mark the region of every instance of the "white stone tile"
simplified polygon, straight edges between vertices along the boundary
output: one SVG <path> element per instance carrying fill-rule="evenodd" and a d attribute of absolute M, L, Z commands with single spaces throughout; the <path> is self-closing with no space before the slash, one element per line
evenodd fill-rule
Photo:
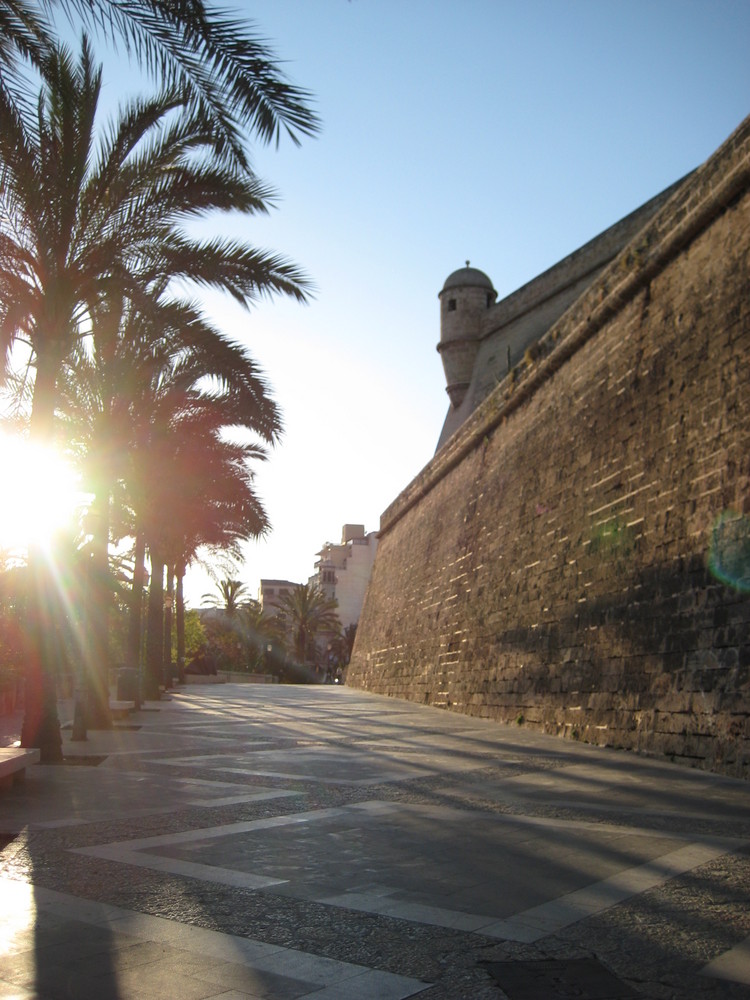
<path fill-rule="evenodd" d="M 743 984 L 750 985 L 750 937 L 730 950 L 724 953 L 705 966 L 701 971 L 702 975 Z"/>
<path fill-rule="evenodd" d="M 369 970 L 360 976 L 341 983 L 328 986 L 309 995 L 309 1000 L 360 1000 L 406 1000 L 417 995 L 430 988 L 429 984 L 412 979 L 376 970 Z"/>

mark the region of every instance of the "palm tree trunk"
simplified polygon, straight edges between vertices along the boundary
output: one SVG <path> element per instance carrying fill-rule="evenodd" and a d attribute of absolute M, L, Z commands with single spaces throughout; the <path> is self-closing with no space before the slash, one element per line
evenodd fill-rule
<path fill-rule="evenodd" d="M 25 625 L 27 657 L 25 693 L 25 711 L 21 736 L 21 746 L 40 749 L 40 763 L 62 761 L 62 742 L 57 706 L 56 624 L 53 611 L 54 582 L 44 558 L 43 552 L 37 546 L 30 546 L 28 556 L 29 583 L 28 608 Z M 47 444 L 52 441 L 56 390 L 57 365 L 54 358 L 41 351 L 37 358 L 37 367 L 30 423 L 30 441 Z"/>
<path fill-rule="evenodd" d="M 185 656 L 186 652 L 185 627 L 184 584 L 185 566 L 181 562 L 177 567 L 176 582 L 176 619 L 178 679 L 180 684 L 185 684 Z"/>
<path fill-rule="evenodd" d="M 160 696 L 159 688 L 162 674 L 164 617 L 163 591 L 164 564 L 161 558 L 154 549 L 150 547 L 151 579 L 149 590 L 144 694 L 147 700 L 158 700 Z"/>
<path fill-rule="evenodd" d="M 30 441 L 41 444 L 48 445 L 52 443 L 54 428 L 54 417 L 57 395 L 56 385 L 60 365 L 55 355 L 42 350 L 38 353 L 31 412 L 29 423 L 29 435 Z"/>
<path fill-rule="evenodd" d="M 28 606 L 25 624 L 27 656 L 25 686 L 25 710 L 20 742 L 22 747 L 40 749 L 40 763 L 54 763 L 63 759 L 62 742 L 57 706 L 57 654 L 60 650 L 57 641 L 59 633 L 54 615 L 53 582 L 40 550 L 30 547 L 28 568 L 29 583 Z"/>
<path fill-rule="evenodd" d="M 163 677 L 165 690 L 172 688 L 172 619 L 174 600 L 174 571 L 172 565 L 167 565 L 167 593 L 164 603 L 164 635 L 163 658 Z"/>
<path fill-rule="evenodd" d="M 141 661 L 143 626 L 143 596 L 145 573 L 144 561 L 145 555 L 145 537 L 142 531 L 136 531 L 133 577 L 129 603 L 128 631 L 126 653 L 126 660 L 128 667 L 136 671 L 138 679 L 135 687 L 136 691 L 136 708 L 141 709 Z"/>
<path fill-rule="evenodd" d="M 91 560 L 91 574 L 89 582 L 88 691 L 88 711 L 87 724 L 89 729 L 108 729 L 112 727 L 112 719 L 109 704 L 109 674 L 110 666 L 109 633 L 110 606 L 111 600 L 108 557 L 109 521 L 109 497 L 106 489 L 97 492 L 90 514 L 92 525 Z"/>

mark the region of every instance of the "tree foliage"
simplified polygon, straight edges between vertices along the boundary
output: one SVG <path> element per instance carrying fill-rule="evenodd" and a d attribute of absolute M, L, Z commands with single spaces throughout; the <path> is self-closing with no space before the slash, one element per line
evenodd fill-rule
<path fill-rule="evenodd" d="M 201 113 L 187 111 L 182 98 L 169 90 L 154 98 L 133 102 L 99 139 L 96 130 L 102 71 L 96 67 L 86 38 L 78 61 L 62 46 L 50 56 L 47 76 L 35 110 L 0 97 L 0 348 L 7 354 L 17 340 L 25 339 L 32 348 L 36 374 L 31 420 L 49 436 L 60 372 L 80 338 L 103 312 L 111 312 L 111 299 L 131 298 L 145 313 L 177 279 L 223 290 L 245 305 L 261 295 L 279 291 L 304 301 L 307 281 L 297 267 L 282 258 L 231 240 L 190 238 L 181 227 L 187 219 L 217 211 L 266 212 L 271 192 L 250 174 L 217 162 L 217 138 Z"/>
<path fill-rule="evenodd" d="M 307 583 L 298 585 L 281 597 L 276 618 L 279 629 L 286 636 L 292 652 L 300 664 L 316 658 L 315 640 L 322 633 L 336 635 L 340 630 L 340 623 L 336 612 L 337 602 L 328 598 L 316 585 Z"/>
<path fill-rule="evenodd" d="M 69 429 L 77 419 L 87 466 L 105 527 L 98 542 L 106 570 L 92 575 L 103 581 L 106 571 L 110 501 L 116 490 L 123 509 L 136 509 L 138 454 L 142 485 L 151 470 L 151 482 L 140 492 L 142 521 L 151 520 L 152 592 L 168 557 L 171 575 L 187 564 L 199 544 L 229 545 L 264 530 L 268 520 L 253 490 L 248 460 L 265 455 L 261 445 L 223 441 L 222 427 L 248 425 L 265 442 L 274 443 L 280 430 L 278 415 L 251 360 L 207 325 L 193 305 L 170 298 L 175 282 L 218 288 L 245 305 L 262 295 L 284 293 L 304 302 L 310 286 L 300 270 L 282 257 L 222 237 L 195 239 L 184 225 L 213 211 L 267 212 L 275 195 L 250 171 L 244 142 L 251 135 L 266 142 L 285 131 L 295 140 L 318 127 L 302 92 L 286 83 L 267 50 L 236 21 L 193 0 L 175 6 L 158 0 L 62 0 L 42 5 L 20 0 L 0 0 L 0 346 L 7 363 L 17 345 L 26 344 L 34 376 L 29 418 L 32 437 L 50 439 L 65 415 Z M 86 25 L 114 38 L 167 82 L 160 94 L 131 103 L 104 129 L 97 114 L 103 76 L 85 34 L 78 57 L 54 41 L 47 15 L 55 7 L 82 17 Z M 39 639 L 29 677 L 24 745 L 43 746 L 43 761 L 60 754 L 50 666 L 52 657 L 51 584 L 40 563 L 30 565 L 29 637 Z M 136 425 L 120 421 L 146 364 L 158 382 L 176 373 L 182 399 L 145 442 L 134 433 Z M 90 656 L 106 678 L 107 650 L 99 644 Z M 41 72 L 41 90 L 19 67 L 27 59 Z M 228 487 L 212 493 L 207 487 L 217 475 Z M 102 626 L 107 602 L 90 619 Z M 199 393 L 196 383 L 208 375 L 211 387 Z M 156 487 L 171 476 L 169 492 Z M 162 499 L 159 524 L 153 514 Z M 210 501 L 199 504 L 199 489 Z"/>
<path fill-rule="evenodd" d="M 178 3 L 155 0 L 0 0 L 0 90 L 8 91 L 8 85 L 18 81 L 19 60 L 28 60 L 44 71 L 55 45 L 54 30 L 49 15 L 56 12 L 75 20 L 107 40 L 119 45 L 152 76 L 185 96 L 188 105 L 206 118 L 217 137 L 217 150 L 244 168 L 248 167 L 247 136 L 266 143 L 287 135 L 295 144 L 318 131 L 319 123 L 309 93 L 292 84 L 281 70 L 272 50 L 252 22 L 208 5 L 201 0 L 182 0 Z"/>
<path fill-rule="evenodd" d="M 238 580 L 226 578 L 218 581 L 216 593 L 203 594 L 204 606 L 217 607 L 221 609 L 226 617 L 230 619 L 235 618 L 241 609 L 248 601 L 248 590 L 247 585 Z"/>

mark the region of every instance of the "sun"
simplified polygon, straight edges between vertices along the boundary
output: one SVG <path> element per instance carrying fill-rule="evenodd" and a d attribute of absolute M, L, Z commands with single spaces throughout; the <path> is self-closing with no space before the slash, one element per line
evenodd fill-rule
<path fill-rule="evenodd" d="M 13 556 L 25 555 L 30 545 L 48 547 L 53 538 L 66 528 L 73 527 L 82 503 L 82 494 L 74 471 L 54 449 L 31 444 L 22 438 L 0 431 L 0 549 Z"/>

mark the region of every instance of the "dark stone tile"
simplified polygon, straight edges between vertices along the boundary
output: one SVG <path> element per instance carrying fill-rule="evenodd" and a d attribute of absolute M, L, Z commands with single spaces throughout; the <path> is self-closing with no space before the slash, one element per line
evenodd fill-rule
<path fill-rule="evenodd" d="M 45 1000 L 118 1000 L 123 995 L 120 990 L 116 973 L 112 970 L 105 974 L 97 976 L 90 976 L 87 964 L 83 963 L 80 969 L 55 966 L 38 966 L 34 981 L 28 984 L 30 988 L 34 989 L 39 997 Z"/>
<path fill-rule="evenodd" d="M 73 966 L 77 963 L 93 956 L 112 953 L 112 933 L 107 929 L 72 921 L 67 927 L 57 927 L 36 935 L 35 949 L 39 964 L 48 964 L 58 966 Z"/>
<path fill-rule="evenodd" d="M 594 958 L 571 960 L 543 960 L 487 963 L 487 970 L 511 1000 L 612 1000 L 626 1000 L 640 995 Z"/>

